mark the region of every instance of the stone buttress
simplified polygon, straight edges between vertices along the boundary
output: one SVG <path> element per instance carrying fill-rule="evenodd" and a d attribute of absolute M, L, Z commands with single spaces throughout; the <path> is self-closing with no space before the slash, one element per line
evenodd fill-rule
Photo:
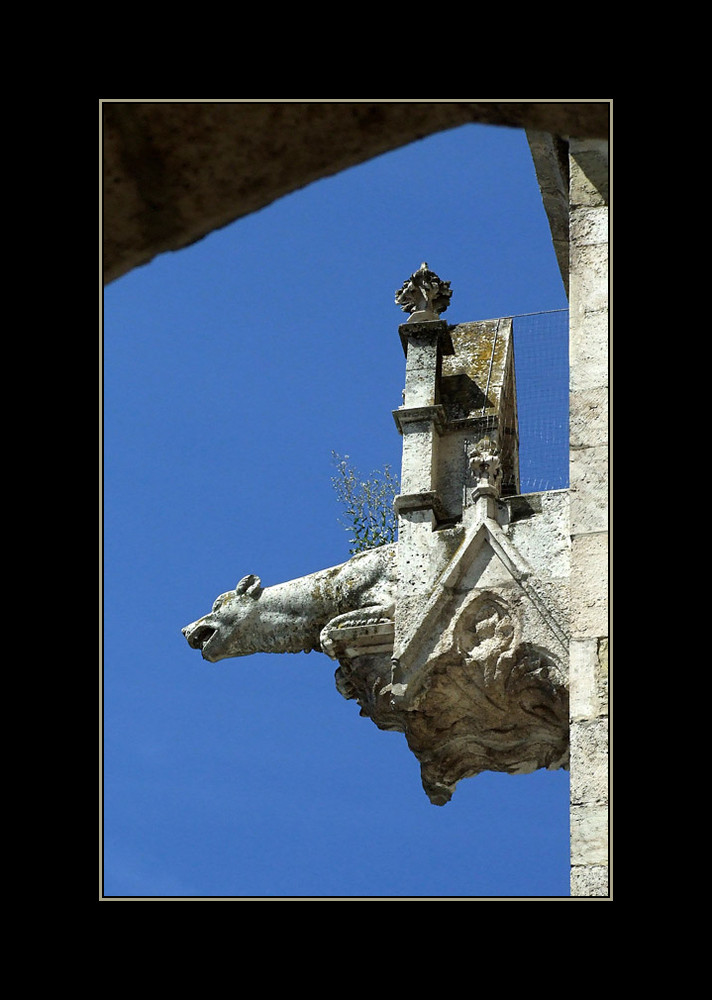
<path fill-rule="evenodd" d="M 399 329 L 406 369 L 403 404 L 393 415 L 402 439 L 401 493 L 398 497 L 397 592 L 394 621 L 334 631 L 337 687 L 382 729 L 401 731 L 421 765 L 423 786 L 433 804 L 446 804 L 460 780 L 487 770 L 514 773 L 569 767 L 568 715 L 569 569 L 568 490 L 523 495 L 519 494 L 518 430 L 512 318 L 449 325 L 438 317 L 449 301 L 449 288 L 424 263 L 395 297 L 412 316 Z"/>

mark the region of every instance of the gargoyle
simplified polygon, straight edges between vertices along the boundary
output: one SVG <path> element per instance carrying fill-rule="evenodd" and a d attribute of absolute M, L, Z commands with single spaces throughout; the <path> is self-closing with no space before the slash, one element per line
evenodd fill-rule
<path fill-rule="evenodd" d="M 396 545 L 391 543 L 356 555 L 343 564 L 285 583 L 263 588 L 260 579 L 253 575 L 244 577 L 234 590 L 220 595 L 215 601 L 211 612 L 181 629 L 190 646 L 201 651 L 203 658 L 210 662 L 262 652 L 275 653 L 322 651 L 333 657 L 332 639 L 335 630 L 369 620 L 392 620 L 394 616 L 396 587 Z"/>

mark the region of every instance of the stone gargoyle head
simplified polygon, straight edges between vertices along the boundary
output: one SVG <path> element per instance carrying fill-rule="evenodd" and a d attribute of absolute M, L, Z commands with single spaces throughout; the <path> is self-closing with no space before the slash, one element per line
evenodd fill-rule
<path fill-rule="evenodd" d="M 200 650 L 204 659 L 214 663 L 225 658 L 249 655 L 262 650 L 261 633 L 261 618 L 258 606 L 258 600 L 262 592 L 261 582 L 258 576 L 248 575 L 239 582 L 234 590 L 219 595 L 214 602 L 211 612 L 183 628 L 182 632 L 191 647 Z"/>

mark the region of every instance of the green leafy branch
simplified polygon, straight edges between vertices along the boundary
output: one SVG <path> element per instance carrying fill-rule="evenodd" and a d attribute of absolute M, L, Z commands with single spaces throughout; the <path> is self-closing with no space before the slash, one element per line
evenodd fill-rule
<path fill-rule="evenodd" d="M 364 480 L 354 467 L 349 464 L 349 456 L 341 456 L 332 451 L 332 457 L 337 474 L 331 479 L 338 499 L 345 509 L 345 516 L 339 522 L 350 534 L 350 554 L 354 554 L 395 541 L 397 536 L 397 518 L 394 507 L 394 501 L 399 491 L 399 480 L 387 464 L 382 471 L 372 472 L 370 478 Z"/>

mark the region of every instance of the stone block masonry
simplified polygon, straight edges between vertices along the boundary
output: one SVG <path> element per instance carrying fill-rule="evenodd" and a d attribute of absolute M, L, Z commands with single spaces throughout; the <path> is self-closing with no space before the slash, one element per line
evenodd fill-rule
<path fill-rule="evenodd" d="M 609 417 L 608 412 L 608 312 L 609 280 L 608 143 L 603 140 L 569 140 L 569 152 L 570 424 L 571 633 L 570 665 L 571 827 L 571 896 L 608 897 L 610 890 L 609 874 L 608 629 L 609 617 L 607 580 L 609 575 L 608 506 Z"/>

